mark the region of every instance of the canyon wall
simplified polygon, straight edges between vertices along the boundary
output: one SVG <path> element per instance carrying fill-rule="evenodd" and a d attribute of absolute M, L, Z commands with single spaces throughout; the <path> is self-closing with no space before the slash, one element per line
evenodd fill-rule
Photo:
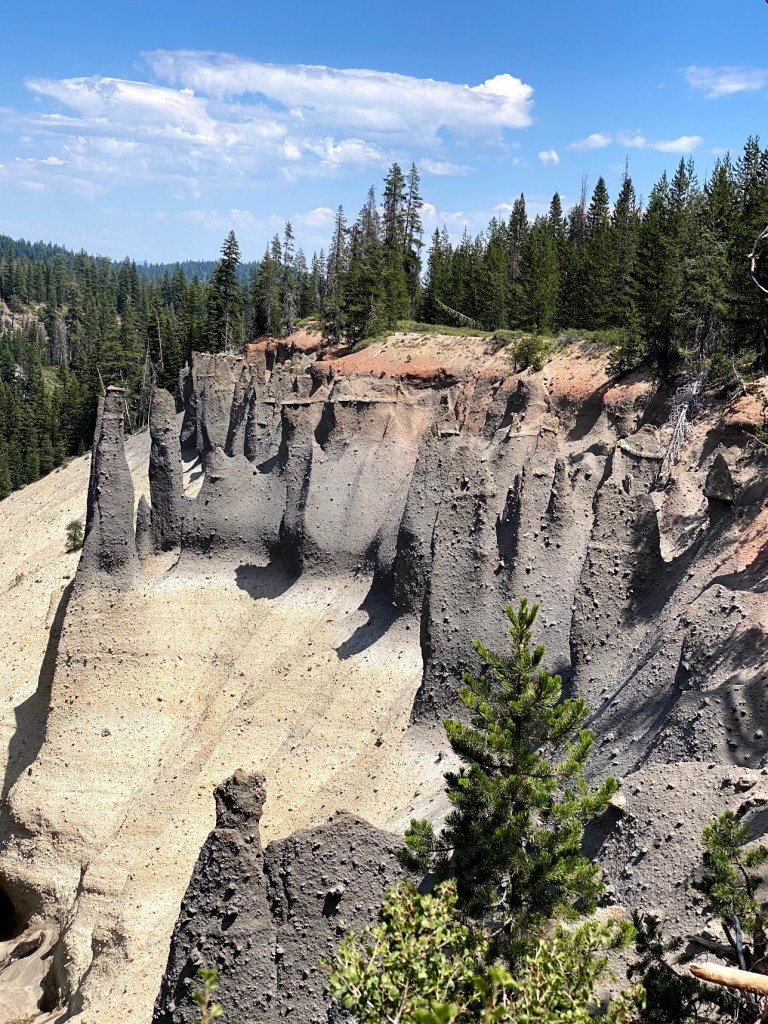
<path fill-rule="evenodd" d="M 349 923 L 369 920 L 391 871 L 391 849 L 410 817 L 443 815 L 442 773 L 450 762 L 440 718 L 454 712 L 460 670 L 478 668 L 470 641 L 504 648 L 504 604 L 523 595 L 542 604 L 536 632 L 569 691 L 586 697 L 598 737 L 591 772 L 621 777 L 621 797 L 589 838 L 605 867 L 609 900 L 663 911 L 677 927 L 696 927 L 702 909 L 688 879 L 698 830 L 717 810 L 731 805 L 760 824 L 766 757 L 764 716 L 768 675 L 767 452 L 751 435 L 756 412 L 747 399 L 730 409 L 705 402 L 668 485 L 655 482 L 670 436 L 670 396 L 639 375 L 611 383 L 599 358 L 580 348 L 562 349 L 540 373 L 513 373 L 503 357 L 482 352 L 482 343 L 449 338 L 431 359 L 395 343 L 332 361 L 256 345 L 244 355 L 197 355 L 180 381 L 178 421 L 171 397 L 159 392 L 153 402 L 148 477 L 139 506 L 122 439 L 122 393 L 109 389 L 101 407 L 91 470 L 85 545 L 76 576 L 62 600 L 60 619 L 24 729 L 38 738 L 12 760 L 1 821 L 0 887 L 9 910 L 7 967 L 0 954 L 0 1022 L 35 1018 L 4 1014 L 15 984 L 28 1003 L 37 985 L 43 1010 L 148 1024 L 165 967 L 155 1020 L 191 1020 L 184 998 L 193 963 L 230 950 L 220 967 L 234 1022 L 296 1003 L 298 1020 L 327 1019 L 319 980 L 302 988 L 304 960 L 279 977 L 274 950 L 295 927 L 279 908 L 274 888 L 286 857 L 301 885 L 329 894 L 314 844 L 369 842 L 388 849 L 380 883 L 361 894 Z M 213 790 L 232 777 L 245 810 L 233 817 L 214 828 Z M 309 957 L 328 954 L 332 927 L 308 896 Z M 34 934 L 48 953 L 17 982 L 10 977 L 14 950 Z M 231 856 L 247 860 L 251 889 L 226 898 L 210 879 L 232 877 Z M 248 957 L 264 971 L 243 974 L 234 951 L 252 935 Z M 361 863 L 342 884 L 355 888 L 370 869 Z"/>

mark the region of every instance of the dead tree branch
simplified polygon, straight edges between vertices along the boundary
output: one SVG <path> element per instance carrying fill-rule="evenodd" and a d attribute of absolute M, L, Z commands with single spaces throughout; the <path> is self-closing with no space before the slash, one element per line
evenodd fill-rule
<path fill-rule="evenodd" d="M 702 370 L 695 380 L 678 389 L 674 398 L 668 424 L 673 424 L 672 435 L 663 458 L 655 483 L 658 488 L 665 487 L 670 478 L 672 469 L 678 460 L 683 445 L 690 435 L 690 426 L 689 417 L 693 415 L 698 404 L 698 397 L 706 379 L 706 371 Z"/>

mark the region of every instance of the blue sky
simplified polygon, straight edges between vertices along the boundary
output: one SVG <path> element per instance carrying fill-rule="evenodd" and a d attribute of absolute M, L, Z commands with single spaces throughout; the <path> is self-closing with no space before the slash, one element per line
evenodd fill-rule
<path fill-rule="evenodd" d="M 4 20 L 0 84 L 0 233 L 55 242 L 111 256 L 153 260 L 214 257 L 230 227 L 235 230 L 245 259 L 259 258 L 269 238 L 288 218 L 307 251 L 327 245 L 333 211 L 340 203 L 354 217 L 370 184 L 379 186 L 390 162 L 417 163 L 422 173 L 425 230 L 446 224 L 453 235 L 483 229 L 492 215 L 505 215 L 515 196 L 524 191 L 531 213 L 543 212 L 556 189 L 567 205 L 577 199 L 583 174 L 590 189 L 601 174 L 615 196 L 626 158 L 638 191 L 646 196 L 657 175 L 691 153 L 702 176 L 726 149 L 737 155 L 749 133 L 768 136 L 768 5 L 762 0 L 650 0 L 642 5 L 613 2 L 424 2 L 416 6 L 296 0 L 289 3 L 93 2 L 16 3 Z"/>

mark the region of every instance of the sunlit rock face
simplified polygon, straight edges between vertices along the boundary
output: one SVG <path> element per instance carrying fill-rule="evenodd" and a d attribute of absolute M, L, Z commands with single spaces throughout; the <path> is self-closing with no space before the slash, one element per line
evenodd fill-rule
<path fill-rule="evenodd" d="M 0 1022 L 35 1020 L 5 1008 L 14 1005 L 111 1022 L 149 1024 L 165 968 L 158 1019 L 190 1019 L 180 993 L 195 928 L 178 913 L 185 891 L 213 901 L 206 911 L 218 930 L 229 911 L 205 881 L 218 861 L 213 792 L 233 776 L 267 788 L 256 844 L 236 845 L 263 885 L 250 891 L 250 958 L 276 971 L 263 945 L 293 943 L 295 926 L 276 904 L 275 879 L 288 861 L 306 906 L 310 955 L 327 955 L 329 916 L 316 913 L 312 843 L 323 843 L 323 877 L 345 859 L 345 893 L 362 885 L 367 860 L 338 852 L 325 834 L 333 826 L 349 846 L 374 840 L 390 850 L 412 815 L 438 818 L 445 811 L 442 773 L 449 762 L 440 718 L 454 712 L 461 669 L 478 669 L 472 639 L 502 650 L 506 639 L 502 605 L 524 595 L 541 604 L 536 637 L 547 646 L 546 664 L 588 701 L 597 738 L 591 771 L 622 776 L 626 803 L 590 840 L 605 864 L 610 898 L 638 906 L 644 893 L 683 927 L 695 927 L 700 908 L 684 883 L 694 855 L 681 843 L 638 858 L 627 832 L 688 836 L 711 816 L 716 790 L 735 809 L 745 800 L 742 779 L 758 781 L 765 757 L 767 458 L 743 430 L 704 405 L 670 483 L 660 490 L 654 482 L 669 439 L 667 397 L 639 375 L 612 385 L 599 358 L 564 348 L 538 373 L 513 374 L 505 360 L 464 339 L 446 339 L 444 352 L 408 351 L 398 344 L 332 361 L 256 345 L 243 356 L 196 356 L 180 382 L 178 417 L 171 395 L 155 394 L 149 434 L 123 439 L 123 393 L 109 390 L 100 409 L 92 464 L 83 458 L 2 502 L 7 544 L 0 554 L 2 727 L 6 741 L 0 887 L 12 957 L 0 952 Z M 326 1020 L 326 996 L 315 978 L 294 1010 L 296 1021 Z M 64 551 L 63 526 L 86 507 L 87 534 L 80 564 Z M 686 829 L 665 828 L 677 806 L 664 787 L 686 786 Z M 242 1021 L 259 1017 L 261 1003 L 248 1003 L 228 963 Z M 285 990 L 249 975 L 247 985 L 281 1005 Z M 215 947 L 213 924 L 205 929 L 205 958 Z M 358 901 L 368 915 L 379 890 Z"/>

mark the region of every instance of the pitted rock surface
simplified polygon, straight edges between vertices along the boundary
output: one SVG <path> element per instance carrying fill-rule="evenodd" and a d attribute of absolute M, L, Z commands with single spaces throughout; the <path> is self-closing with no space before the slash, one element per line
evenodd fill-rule
<path fill-rule="evenodd" d="M 138 577 L 140 570 L 133 529 L 134 489 L 124 450 L 125 391 L 111 386 L 99 402 L 90 477 L 84 544 L 78 571 L 78 583 L 107 581 L 110 587 L 127 587 Z"/>
<path fill-rule="evenodd" d="M 216 997 L 231 1024 L 247 1024 L 251 1021 L 275 1022 L 288 1018 L 300 1024 L 317 1024 L 338 1018 L 338 1008 L 332 1006 L 320 959 L 331 959 L 340 938 L 347 928 L 357 929 L 374 922 L 386 888 L 401 876 L 394 854 L 399 838 L 347 813 L 334 814 L 324 825 L 301 831 L 262 850 L 258 828 L 266 795 L 263 777 L 239 772 L 216 790 L 217 823 L 202 850 L 185 895 L 171 943 L 171 951 L 153 1017 L 154 1024 L 191 1024 L 198 1010 L 191 996 L 198 984 L 196 973 L 201 966 L 218 968 L 220 987 Z"/>
<path fill-rule="evenodd" d="M 707 498 L 732 504 L 735 498 L 735 487 L 730 468 L 722 453 L 718 452 L 708 472 L 704 487 L 704 493 Z"/>
<path fill-rule="evenodd" d="M 729 790 L 697 780 L 761 774 L 768 762 L 765 722 L 768 711 L 768 454 L 721 403 L 705 395 L 667 484 L 657 487 L 658 469 L 671 440 L 670 395 L 640 370 L 616 383 L 607 377 L 604 357 L 577 346 L 559 348 L 541 373 L 517 372 L 480 340 L 443 338 L 430 361 L 406 353 L 401 338 L 346 357 L 317 358 L 277 344 L 250 348 L 242 355 L 196 355 L 180 381 L 185 493 L 180 555 L 173 561 L 148 542 L 153 511 L 141 503 L 134 524 L 133 480 L 145 490 L 150 438 L 137 434 L 122 444 L 123 396 L 108 391 L 100 414 L 92 467 L 86 545 L 73 589 L 76 560 L 56 539 L 83 506 L 87 465 L 82 459 L 4 500 L 10 541 L 0 553 L 3 602 L 0 720 L 8 738 L 0 829 L 0 874 L 26 925 L 64 924 L 51 961 L 59 1010 L 107 1024 L 147 1024 L 185 886 L 212 823 L 211 793 L 237 766 L 269 776 L 273 797 L 261 829 L 272 841 L 266 855 L 223 818 L 196 870 L 215 929 L 181 916 L 167 981 L 174 986 L 199 943 L 210 958 L 221 945 L 230 977 L 243 957 L 260 967 L 237 999 L 270 1003 L 265 1012 L 327 1014 L 321 979 L 298 956 L 305 932 L 327 947 L 356 883 L 351 874 L 334 913 L 326 899 L 368 820 L 389 839 L 417 815 L 439 822 L 446 810 L 442 775 L 450 760 L 440 718 L 456 714 L 460 671 L 482 671 L 471 644 L 476 637 L 502 652 L 508 639 L 501 606 L 525 596 L 541 605 L 534 638 L 546 645 L 545 667 L 562 673 L 567 692 L 586 697 L 597 738 L 589 771 L 619 775 L 634 830 L 650 829 L 662 845 L 635 852 L 618 817 L 606 819 L 594 846 L 609 875 L 610 899 L 627 907 L 654 896 L 654 907 L 683 925 L 697 909 L 677 880 L 698 860 L 697 829 L 729 801 Z M 240 926 L 240 898 L 219 887 L 224 850 L 234 871 L 262 873 L 246 902 L 270 928 Z M 176 478 L 170 404 L 161 397 L 156 414 L 167 451 L 155 462 L 155 482 Z M 345 834 L 345 820 L 327 815 L 346 806 L 356 822 L 341 848 L 331 844 L 319 878 L 309 835 Z M 678 778 L 690 789 L 690 828 L 679 845 L 667 821 Z M 29 523 L 42 507 L 53 520 L 52 535 L 28 550 Z M 757 836 L 767 832 L 763 815 L 749 817 Z M 260 938 L 244 955 L 251 928 Z"/>
<path fill-rule="evenodd" d="M 165 551 L 179 548 L 184 511 L 183 477 L 174 398 L 166 391 L 157 387 L 153 392 L 150 414 L 150 425 L 151 444 L 149 470 L 152 536 L 155 549 Z"/>

